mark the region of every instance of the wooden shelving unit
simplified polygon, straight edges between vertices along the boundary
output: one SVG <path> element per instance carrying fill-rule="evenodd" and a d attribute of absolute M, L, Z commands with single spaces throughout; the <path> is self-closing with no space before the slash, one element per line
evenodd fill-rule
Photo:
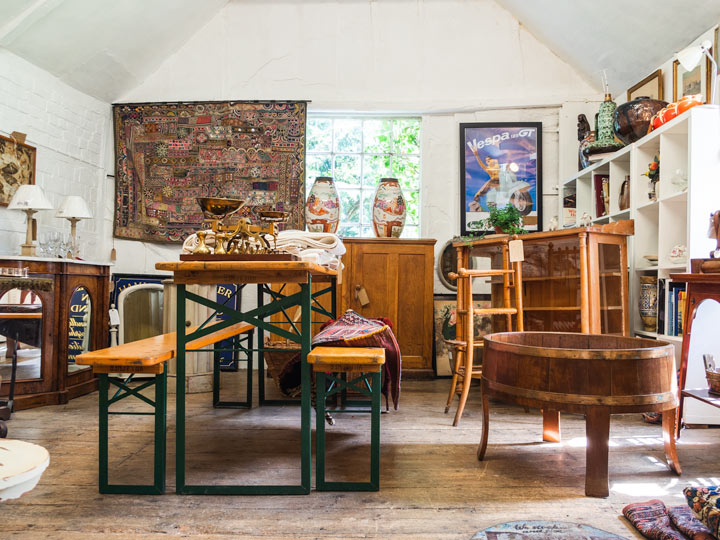
<path fill-rule="evenodd" d="M 635 234 L 628 242 L 629 267 L 630 323 L 632 334 L 671 341 L 679 346 L 682 337 L 668 335 L 667 327 L 652 331 L 644 331 L 638 308 L 640 275 L 652 275 L 665 279 L 667 285 L 670 273 L 689 271 L 689 259 L 706 257 L 715 244 L 707 236 L 709 214 L 720 206 L 720 109 L 712 106 L 701 106 L 692 109 L 634 143 L 581 171 L 561 183 L 558 214 L 563 217 L 563 198 L 575 192 L 577 221 L 585 213 L 591 216 L 593 223 L 602 224 L 632 218 L 635 223 Z M 610 209 L 608 215 L 597 215 L 595 185 L 593 179 L 596 174 L 609 175 Z M 656 200 L 649 200 L 649 180 L 644 174 L 655 156 L 659 156 L 660 168 Z M 621 211 L 618 205 L 620 189 L 626 176 L 630 176 L 630 208 Z M 670 260 L 670 250 L 677 245 L 686 245 L 688 255 L 687 262 L 680 263 Z M 675 180 L 680 176 L 687 177 L 687 188 L 683 189 Z M 656 255 L 658 263 L 654 264 L 645 259 L 645 255 Z"/>

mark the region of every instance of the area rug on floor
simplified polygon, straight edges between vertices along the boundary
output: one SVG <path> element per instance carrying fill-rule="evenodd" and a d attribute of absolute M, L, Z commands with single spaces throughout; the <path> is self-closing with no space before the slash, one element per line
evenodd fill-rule
<path fill-rule="evenodd" d="M 536 540 L 556 540 L 560 539 L 571 540 L 620 539 L 626 540 L 625 538 L 611 533 L 588 526 L 574 523 L 553 521 L 513 521 L 492 526 L 477 533 L 471 540 L 521 540 L 525 539 Z"/>

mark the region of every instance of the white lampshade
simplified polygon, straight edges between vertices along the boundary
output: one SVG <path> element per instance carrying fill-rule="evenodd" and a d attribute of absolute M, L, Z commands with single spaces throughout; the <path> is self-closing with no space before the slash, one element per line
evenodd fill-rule
<path fill-rule="evenodd" d="M 91 212 L 86 202 L 82 197 L 69 195 L 63 198 L 57 210 L 56 217 L 60 218 L 75 219 L 87 219 L 92 218 Z"/>
<path fill-rule="evenodd" d="M 676 55 L 678 61 L 686 71 L 690 71 L 698 65 L 706 50 L 709 51 L 712 43 L 708 40 L 702 41 L 702 43 L 690 46 L 679 52 Z"/>
<path fill-rule="evenodd" d="M 41 187 L 37 185 L 32 185 L 26 184 L 19 187 L 13 196 L 9 204 L 8 209 L 13 210 L 48 210 L 54 208 L 46 197 Z"/>

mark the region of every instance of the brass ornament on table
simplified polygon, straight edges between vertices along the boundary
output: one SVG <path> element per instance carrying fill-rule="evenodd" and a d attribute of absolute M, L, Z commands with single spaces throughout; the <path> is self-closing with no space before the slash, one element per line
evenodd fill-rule
<path fill-rule="evenodd" d="M 256 226 L 246 217 L 240 217 L 235 225 L 223 224 L 224 219 L 240 210 L 245 205 L 245 201 L 239 199 L 219 198 L 197 198 L 206 221 L 210 221 L 215 243 L 215 249 L 209 248 L 206 243 L 207 230 L 197 231 L 198 244 L 193 250 L 193 255 L 253 255 L 270 254 L 277 253 L 277 243 L 278 225 L 287 221 L 290 216 L 289 212 L 273 210 L 262 207 L 253 207 L 252 212 L 262 223 Z M 267 236 L 272 236 L 272 248 Z"/>

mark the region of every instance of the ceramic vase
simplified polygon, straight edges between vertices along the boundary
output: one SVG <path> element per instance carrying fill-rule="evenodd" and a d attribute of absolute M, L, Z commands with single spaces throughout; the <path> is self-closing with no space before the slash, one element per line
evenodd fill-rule
<path fill-rule="evenodd" d="M 624 144 L 616 140 L 613 127 L 614 121 L 614 114 L 617 107 L 610 94 L 606 94 L 604 102 L 600 104 L 599 111 L 596 117 L 596 121 L 595 140 L 586 146 L 583 151 L 586 156 L 601 153 L 613 152 L 623 147 Z"/>
<path fill-rule="evenodd" d="M 320 232 L 335 233 L 338 227 L 340 215 L 340 204 L 337 190 L 332 177 L 317 177 L 309 193 L 306 204 L 306 224 L 308 232 Z"/>
<path fill-rule="evenodd" d="M 655 332 L 657 328 L 657 276 L 640 276 L 640 284 L 639 309 L 642 322 L 645 330 Z"/>
<path fill-rule="evenodd" d="M 373 225 L 375 233 L 377 237 L 394 237 L 399 238 L 403 230 L 406 218 L 406 203 L 401 188 L 397 179 L 393 178 L 382 178 L 376 190 L 373 205 Z"/>
<path fill-rule="evenodd" d="M 661 110 L 668 105 L 665 101 L 653 99 L 642 96 L 634 99 L 618 106 L 614 113 L 614 121 L 613 125 L 615 136 L 626 145 L 635 142 L 648 133 L 653 117 Z"/>

